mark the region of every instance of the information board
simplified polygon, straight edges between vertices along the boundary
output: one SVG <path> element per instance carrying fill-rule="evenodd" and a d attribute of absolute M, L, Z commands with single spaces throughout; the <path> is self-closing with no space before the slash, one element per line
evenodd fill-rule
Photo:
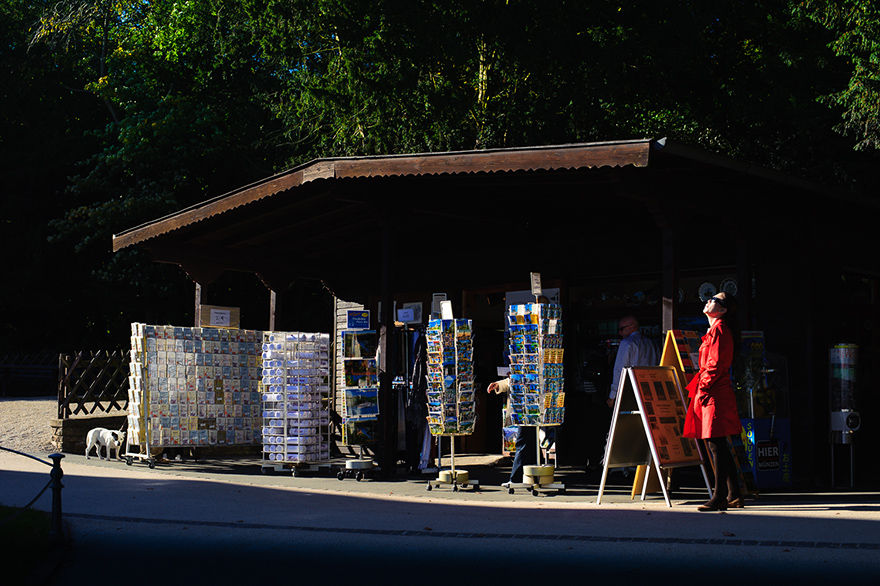
<path fill-rule="evenodd" d="M 711 497 L 711 489 L 705 468 L 702 452 L 693 438 L 685 438 L 682 434 L 686 412 L 681 387 L 676 368 L 669 366 L 640 366 L 624 368 L 622 374 L 615 404 L 610 433 L 606 448 L 605 464 L 597 503 L 601 503 L 601 498 L 609 469 L 644 465 L 664 469 L 697 465 L 701 467 L 706 485 Z M 667 505 L 672 506 L 665 487 L 660 483 Z"/>
<path fill-rule="evenodd" d="M 666 468 L 681 464 L 701 464 L 703 459 L 693 438 L 683 438 L 682 433 L 686 412 L 680 391 L 677 385 L 676 373 L 670 369 L 653 367 L 649 369 L 641 368 L 633 368 L 628 374 L 635 379 L 634 383 L 638 390 L 637 397 L 641 400 L 644 419 L 658 456 L 658 462 L 661 468 Z"/>
<path fill-rule="evenodd" d="M 370 314 L 369 310 L 358 309 L 360 310 L 347 310 L 347 329 L 352 330 L 367 330 L 370 326 Z"/>

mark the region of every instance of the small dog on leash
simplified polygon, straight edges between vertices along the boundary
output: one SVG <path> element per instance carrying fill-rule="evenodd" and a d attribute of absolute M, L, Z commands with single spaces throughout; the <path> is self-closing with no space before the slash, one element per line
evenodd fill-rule
<path fill-rule="evenodd" d="M 125 432 L 109 430 L 104 428 L 94 428 L 87 433 L 87 443 L 85 453 L 87 459 L 89 459 L 89 453 L 94 447 L 99 459 L 104 459 L 101 455 L 101 447 L 103 446 L 106 450 L 106 458 L 109 462 L 111 449 L 115 449 L 117 459 L 121 459 L 120 452 L 122 444 L 124 440 Z"/>

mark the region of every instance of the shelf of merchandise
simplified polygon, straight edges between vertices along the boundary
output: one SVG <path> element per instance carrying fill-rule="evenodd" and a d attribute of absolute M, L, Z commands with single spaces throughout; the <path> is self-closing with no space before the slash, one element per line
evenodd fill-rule
<path fill-rule="evenodd" d="M 158 454 L 168 448 L 191 448 L 225 446 L 251 446 L 260 444 L 259 382 L 261 358 L 259 350 L 262 332 L 253 330 L 162 326 L 132 323 L 128 428 L 124 458 L 129 466 L 134 460 L 145 461 L 153 468 Z"/>
<path fill-rule="evenodd" d="M 344 469 L 337 472 L 337 479 L 353 478 L 360 481 L 366 478 L 375 478 L 380 469 L 373 459 L 364 456 L 364 447 L 377 444 L 379 429 L 378 375 L 377 350 L 377 338 L 375 330 L 346 329 L 340 332 L 343 362 L 342 401 L 343 408 L 342 427 L 342 445 L 358 447 L 358 458 L 346 460 Z"/>
<path fill-rule="evenodd" d="M 473 366 L 473 329 L 471 320 L 463 319 L 430 319 L 426 334 L 428 361 L 428 413 L 430 433 L 440 441 L 442 437 L 450 437 L 450 469 L 444 470 L 441 463 L 438 479 L 427 484 L 428 491 L 449 484 L 453 491 L 470 486 L 475 489 L 479 487 L 479 481 L 470 478 L 467 471 L 455 469 L 454 436 L 470 435 L 473 431 L 476 419 Z"/>
<path fill-rule="evenodd" d="M 262 472 L 291 469 L 294 476 L 303 471 L 329 468 L 330 452 L 330 386 L 329 335 L 318 333 L 286 332 L 264 332 L 262 348 L 263 365 L 261 386 L 262 414 Z"/>
<path fill-rule="evenodd" d="M 554 427 L 562 424 L 564 416 L 563 341 L 561 306 L 554 304 L 527 303 L 510 306 L 507 317 L 510 331 L 510 418 L 513 425 L 535 427 L 536 461 L 539 465 L 532 467 L 526 466 L 523 483 L 510 484 L 509 491 L 512 495 L 516 488 L 526 488 L 536 495 L 545 490 L 565 491 L 564 485 L 553 481 L 555 466 L 541 465 L 542 455 L 540 433 L 542 427 Z"/>

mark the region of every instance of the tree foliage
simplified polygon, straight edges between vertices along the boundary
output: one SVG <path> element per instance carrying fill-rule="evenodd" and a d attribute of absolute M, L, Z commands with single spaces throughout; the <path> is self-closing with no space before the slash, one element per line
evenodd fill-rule
<path fill-rule="evenodd" d="M 45 317 L 47 321 L 67 324 L 68 339 L 118 337 L 133 318 L 178 321 L 189 308 L 191 285 L 178 269 L 153 265 L 138 252 L 110 253 L 110 235 L 316 157 L 509 147 L 666 136 L 813 179 L 856 187 L 874 179 L 865 169 L 865 152 L 842 156 L 847 139 L 831 131 L 844 112 L 844 128 L 858 134 L 860 146 L 877 146 L 877 12 L 873 1 L 732 2 L 615 0 L 463 0 L 454 3 L 425 0 L 66 0 L 60 2 L 9 0 L 0 7 L 0 160 L 6 193 L 2 202 L 4 251 L 25 242 L 26 253 L 4 264 L 7 279 L 23 279 L 45 293 L 37 296 L 4 291 L 3 306 L 49 307 L 63 281 L 63 300 L 71 315 Z M 27 327 L 8 321 L 2 328 L 23 335 Z"/>
<path fill-rule="evenodd" d="M 845 59 L 849 68 L 849 78 L 846 87 L 822 97 L 826 101 L 843 107 L 843 121 L 837 128 L 842 132 L 856 137 L 856 149 L 880 148 L 880 4 L 874 0 L 807 0 L 802 7 L 803 12 L 829 29 L 835 35 L 829 45 L 837 56 Z"/>

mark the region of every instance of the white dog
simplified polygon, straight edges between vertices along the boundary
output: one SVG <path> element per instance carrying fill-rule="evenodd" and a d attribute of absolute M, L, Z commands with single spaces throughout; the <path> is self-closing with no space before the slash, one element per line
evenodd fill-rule
<path fill-rule="evenodd" d="M 85 454 L 89 460 L 89 453 L 94 447 L 99 459 L 103 459 L 101 455 L 101 446 L 105 447 L 107 459 L 109 462 L 111 449 L 115 449 L 117 459 L 121 459 L 120 454 L 121 446 L 124 440 L 125 432 L 108 430 L 104 428 L 94 428 L 87 433 L 87 442 Z"/>

